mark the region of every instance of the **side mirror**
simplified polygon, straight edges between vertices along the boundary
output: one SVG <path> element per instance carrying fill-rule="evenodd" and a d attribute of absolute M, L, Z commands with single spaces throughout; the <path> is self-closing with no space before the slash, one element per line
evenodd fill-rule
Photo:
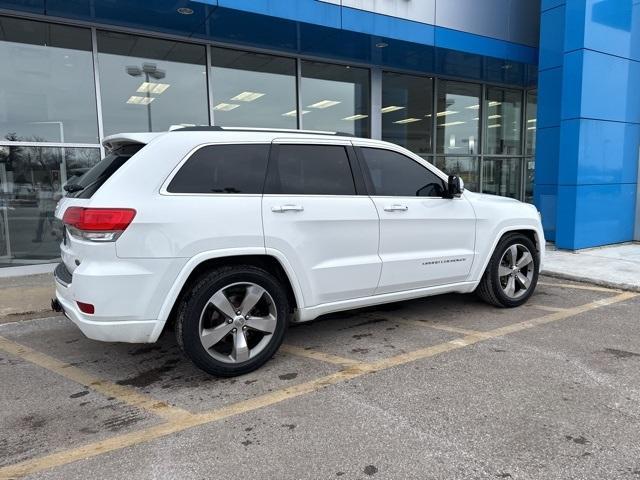
<path fill-rule="evenodd" d="M 462 179 L 456 175 L 450 175 L 448 179 L 448 184 L 447 188 L 448 198 L 453 198 L 460 197 L 464 190 L 464 183 Z"/>

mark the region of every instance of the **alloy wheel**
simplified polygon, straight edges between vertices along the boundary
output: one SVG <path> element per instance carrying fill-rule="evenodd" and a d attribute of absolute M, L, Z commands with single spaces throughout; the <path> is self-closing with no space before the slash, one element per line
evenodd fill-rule
<path fill-rule="evenodd" d="M 506 296 L 512 299 L 518 299 L 527 293 L 533 280 L 534 274 L 534 258 L 530 250 L 525 246 L 521 244 L 513 244 L 503 254 L 500 261 L 498 269 L 498 274 L 501 287 Z"/>

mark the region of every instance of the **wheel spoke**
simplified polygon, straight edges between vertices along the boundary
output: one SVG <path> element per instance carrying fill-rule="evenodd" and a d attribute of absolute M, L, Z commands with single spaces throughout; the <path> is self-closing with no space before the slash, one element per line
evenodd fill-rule
<path fill-rule="evenodd" d="M 232 329 L 233 325 L 226 322 L 212 329 L 205 329 L 201 334 L 201 341 L 203 346 L 208 349 L 220 342 Z"/>
<path fill-rule="evenodd" d="M 257 330 L 261 332 L 270 334 L 274 332 L 277 324 L 276 317 L 273 315 L 269 315 L 265 317 L 254 317 L 252 316 L 246 319 L 246 325 L 250 328 Z"/>
<path fill-rule="evenodd" d="M 513 245 L 509 248 L 510 256 L 510 265 L 511 267 L 516 266 L 518 250 L 517 245 Z"/>
<path fill-rule="evenodd" d="M 529 288 L 531 281 L 528 277 L 524 275 L 520 272 L 518 272 L 516 276 L 516 277 L 518 281 L 525 290 Z"/>
<path fill-rule="evenodd" d="M 526 251 L 525 251 L 520 259 L 517 263 L 516 266 L 520 269 L 529 264 L 533 261 L 533 258 L 530 252 Z"/>
<path fill-rule="evenodd" d="M 235 362 L 241 362 L 245 361 L 249 359 L 249 349 L 246 340 L 245 335 L 242 329 L 237 329 L 233 336 L 234 336 L 233 351 L 232 349 L 231 356 Z"/>
<path fill-rule="evenodd" d="M 508 296 L 513 297 L 515 294 L 515 278 L 513 277 L 509 277 L 507 284 L 505 288 L 505 292 Z"/>
<path fill-rule="evenodd" d="M 248 315 L 262 297 L 265 292 L 263 288 L 255 284 L 250 286 L 246 289 L 246 293 L 241 305 L 239 309 L 241 311 L 241 315 L 245 316 Z"/>
<path fill-rule="evenodd" d="M 512 269 L 506 266 L 500 265 L 499 268 L 499 272 L 498 272 L 500 277 L 504 277 L 509 275 L 512 273 Z"/>
<path fill-rule="evenodd" d="M 219 311 L 229 318 L 233 318 L 237 315 L 234 308 L 231 304 L 229 300 L 224 294 L 222 289 L 214 294 L 210 301 Z"/>

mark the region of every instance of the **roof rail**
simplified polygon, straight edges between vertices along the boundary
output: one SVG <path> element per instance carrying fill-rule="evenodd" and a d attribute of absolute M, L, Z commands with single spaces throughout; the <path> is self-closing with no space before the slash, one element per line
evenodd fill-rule
<path fill-rule="evenodd" d="M 268 132 L 294 134 L 312 134 L 338 136 L 355 137 L 353 134 L 342 132 L 319 131 L 309 130 L 284 129 L 270 128 L 231 127 L 210 126 L 183 126 L 185 127 L 173 128 L 169 131 L 214 131 L 221 132 L 219 131 L 242 132 Z"/>

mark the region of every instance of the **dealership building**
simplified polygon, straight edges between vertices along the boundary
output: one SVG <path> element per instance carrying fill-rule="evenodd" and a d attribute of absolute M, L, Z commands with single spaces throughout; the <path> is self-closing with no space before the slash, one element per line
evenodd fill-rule
<path fill-rule="evenodd" d="M 60 227 L 53 219 L 53 210 L 66 181 L 85 172 L 102 157 L 101 139 L 117 132 L 166 131 L 173 125 L 188 124 L 337 131 L 399 143 L 449 173 L 460 173 L 468 189 L 534 203 L 542 213 L 546 236 L 560 248 L 577 249 L 640 240 L 638 172 L 640 152 L 640 0 L 0 0 L 0 267 L 23 266 L 55 262 L 59 255 Z"/>

